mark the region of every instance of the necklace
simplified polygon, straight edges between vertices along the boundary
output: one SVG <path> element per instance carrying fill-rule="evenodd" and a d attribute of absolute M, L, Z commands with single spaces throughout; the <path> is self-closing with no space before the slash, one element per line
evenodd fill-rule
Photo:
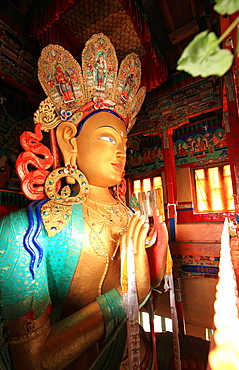
<path fill-rule="evenodd" d="M 89 240 L 93 249 L 98 256 L 105 258 L 105 266 L 98 290 L 100 296 L 102 293 L 102 287 L 108 272 L 110 257 L 106 246 L 112 243 L 116 244 L 110 260 L 115 259 L 121 240 L 122 234 L 126 231 L 130 217 L 130 211 L 125 205 L 119 202 L 116 204 L 103 204 L 89 199 L 83 204 L 84 210 L 84 219 L 90 229 Z"/>

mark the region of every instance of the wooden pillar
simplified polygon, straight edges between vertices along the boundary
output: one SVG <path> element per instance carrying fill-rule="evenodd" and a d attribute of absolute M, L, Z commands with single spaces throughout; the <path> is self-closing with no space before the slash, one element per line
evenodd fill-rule
<path fill-rule="evenodd" d="M 228 112 L 227 112 L 229 124 L 228 126 L 229 132 L 227 134 L 228 150 L 231 172 L 233 188 L 233 192 L 235 196 L 235 205 L 238 206 L 239 186 L 239 123 L 238 108 L 236 98 L 236 93 L 233 76 L 233 74 L 230 70 L 224 77 L 225 81 L 226 92 L 227 98 L 227 104 Z"/>
<path fill-rule="evenodd" d="M 234 75 L 234 73 L 237 79 L 238 75 L 234 72 L 238 72 L 238 58 L 235 57 L 233 65 L 229 71 L 225 74 L 224 79 L 224 90 L 226 93 L 226 100 L 223 101 L 223 107 L 224 121 L 228 121 L 226 127 L 226 136 L 228 147 L 228 152 L 231 172 L 233 191 L 235 203 L 236 213 L 239 211 L 238 207 L 239 187 L 239 118 L 238 114 L 237 93 Z M 231 21 L 233 21 L 238 14 L 237 12 L 229 17 L 221 17 L 220 20 L 221 33 L 223 33 L 228 27 Z M 232 51 L 232 47 L 231 42 L 228 41 L 231 36 L 235 47 L 236 47 L 235 42 L 237 38 L 234 33 L 238 31 L 236 27 L 232 34 L 227 36 L 229 37 L 223 41 L 223 48 L 227 49 Z"/>
<path fill-rule="evenodd" d="M 167 206 L 169 225 L 169 240 L 172 242 L 176 242 L 177 211 L 176 213 L 177 195 L 176 170 L 175 163 L 175 158 L 172 138 L 173 130 L 169 129 L 162 132 L 162 144 L 164 164 L 165 176 L 166 184 Z M 180 279 L 174 279 L 175 301 L 175 305 L 177 316 L 178 329 L 179 333 L 185 334 L 185 326 L 180 286 Z"/>
<path fill-rule="evenodd" d="M 166 185 L 167 205 L 167 213 L 169 224 L 169 237 L 172 242 L 176 241 L 176 229 L 177 217 L 176 208 L 177 196 L 176 173 L 175 160 L 173 147 L 172 136 L 173 130 L 164 130 L 162 134 L 162 142 L 163 154 L 165 174 Z"/>

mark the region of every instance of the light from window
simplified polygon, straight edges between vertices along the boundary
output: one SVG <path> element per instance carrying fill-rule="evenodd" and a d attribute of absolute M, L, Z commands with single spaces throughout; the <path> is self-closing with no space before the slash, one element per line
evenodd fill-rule
<path fill-rule="evenodd" d="M 205 330 L 206 332 L 205 339 L 209 341 L 213 340 L 212 339 L 212 335 L 213 337 L 214 330 L 207 328 Z"/>
<path fill-rule="evenodd" d="M 159 177 L 154 177 L 153 180 L 153 188 L 156 189 L 161 188 L 162 186 L 162 180 L 161 176 L 157 176 Z"/>
<path fill-rule="evenodd" d="M 141 180 L 134 180 L 133 183 L 133 191 L 135 194 L 140 204 L 141 208 L 147 216 L 152 216 L 152 210 L 155 206 L 155 201 L 163 220 L 164 218 L 164 207 L 163 198 L 162 181 L 161 176 L 156 176 L 158 177 L 150 178 L 145 178 Z M 156 192 L 152 194 L 152 190 L 156 190 Z M 152 201 L 154 198 L 154 202 Z M 154 197 L 151 196 L 154 195 Z"/>
<path fill-rule="evenodd" d="M 223 168 L 223 173 L 225 189 L 225 196 L 227 200 L 228 204 L 228 209 L 234 209 L 235 205 L 234 204 L 233 192 L 232 185 L 230 167 L 230 165 L 225 165 Z"/>
<path fill-rule="evenodd" d="M 134 193 L 136 194 L 140 192 L 141 192 L 141 184 L 140 180 L 135 180 L 133 185 L 134 189 Z"/>
<path fill-rule="evenodd" d="M 204 211 L 208 211 L 209 207 L 206 192 L 206 177 L 205 170 L 203 169 L 198 169 L 200 170 L 195 170 L 196 191 L 197 205 L 197 210 L 200 212 Z"/>
<path fill-rule="evenodd" d="M 157 332 L 163 332 L 168 331 L 172 332 L 172 319 L 168 318 L 166 318 L 156 315 L 154 315 L 154 331 Z M 146 332 L 150 332 L 150 321 L 149 314 L 145 312 L 140 312 L 140 323 L 143 327 Z"/>
<path fill-rule="evenodd" d="M 223 185 L 223 181 L 221 181 L 220 176 L 219 169 L 218 167 L 208 168 L 208 179 L 210 192 L 211 200 L 211 205 L 212 209 L 216 211 L 223 210 L 222 194 L 221 189 L 221 185 Z"/>
<path fill-rule="evenodd" d="M 197 169 L 194 172 L 195 176 L 196 194 L 196 210 L 199 212 L 213 212 L 220 211 L 233 210 L 234 206 L 232 186 L 230 170 L 230 165 L 225 165 L 223 166 L 217 166 L 209 168 Z"/>
<path fill-rule="evenodd" d="M 150 178 L 146 178 L 144 179 L 143 180 L 143 186 L 142 188 L 143 192 L 147 192 L 151 190 L 151 182 Z"/>

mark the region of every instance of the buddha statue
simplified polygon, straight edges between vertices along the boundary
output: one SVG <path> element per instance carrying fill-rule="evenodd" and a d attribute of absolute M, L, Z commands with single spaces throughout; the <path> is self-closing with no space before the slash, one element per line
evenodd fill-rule
<path fill-rule="evenodd" d="M 25 133 L 21 139 L 24 152 L 19 155 L 17 169 L 22 182 L 23 192 L 33 201 L 28 208 L 7 215 L 1 221 L 1 273 L 0 277 L 1 295 L 1 369 L 33 370 L 42 369 L 79 369 L 86 370 L 125 369 L 130 362 L 132 368 L 139 368 L 146 357 L 146 342 L 137 330 L 137 320 L 130 326 L 129 302 L 136 304 L 136 310 L 149 297 L 152 285 L 157 287 L 164 276 L 167 251 L 167 238 L 165 226 L 155 212 L 154 240 L 146 250 L 146 242 L 149 226 L 144 215 L 129 209 L 122 200 L 123 193 L 117 191 L 124 182 L 123 178 L 126 159 L 127 134 L 132 125 L 144 99 L 145 88 L 138 89 L 140 84 L 140 61 L 135 54 L 128 55 L 121 64 L 118 75 L 118 64 L 114 48 L 109 39 L 104 34 L 96 34 L 88 41 L 82 54 L 82 68 L 66 50 L 56 45 L 50 45 L 43 49 L 39 62 L 39 79 L 47 96 L 35 114 L 35 133 Z M 51 150 L 41 143 L 41 130 L 50 132 Z M 131 353 L 127 346 L 127 331 L 134 334 L 135 341 L 131 339 Z M 58 147 L 65 165 L 60 167 L 56 148 Z M 29 163 L 37 168 L 32 173 L 29 169 Z"/>

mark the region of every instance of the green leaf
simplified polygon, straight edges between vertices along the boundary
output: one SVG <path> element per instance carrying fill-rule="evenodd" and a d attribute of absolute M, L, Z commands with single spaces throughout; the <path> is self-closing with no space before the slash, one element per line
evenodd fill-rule
<path fill-rule="evenodd" d="M 218 45 L 218 40 L 214 32 L 203 31 L 196 36 L 184 50 L 178 62 L 177 69 L 182 70 L 190 74 L 194 77 L 198 76 L 205 77 L 212 75 L 222 76 L 229 69 L 232 64 L 233 60 L 233 56 L 229 50 L 225 49 L 221 49 Z"/>
<path fill-rule="evenodd" d="M 214 7 L 214 9 L 217 13 L 222 14 L 229 14 L 229 15 L 234 13 L 238 11 L 239 9 L 239 0 L 215 0 L 216 4 Z"/>

